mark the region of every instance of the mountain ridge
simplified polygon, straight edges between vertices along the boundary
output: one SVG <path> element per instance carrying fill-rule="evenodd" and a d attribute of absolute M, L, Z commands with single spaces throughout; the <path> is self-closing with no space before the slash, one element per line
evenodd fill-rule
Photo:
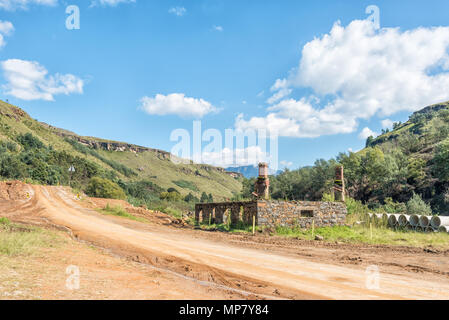
<path fill-rule="evenodd" d="M 58 128 L 46 123 L 35 120 L 23 109 L 0 100 L 0 141 L 12 143 L 18 145 L 19 151 L 23 149 L 18 141 L 19 136 L 29 133 L 36 137 L 47 147 L 62 152 L 66 152 L 74 156 L 82 158 L 107 170 L 115 172 L 118 178 L 125 181 L 148 180 L 160 186 L 164 189 L 175 188 L 183 195 L 191 193 L 198 197 L 204 192 L 210 193 L 217 199 L 231 198 L 241 190 L 241 181 L 223 168 L 204 164 L 174 164 L 171 160 L 171 154 L 163 150 L 146 147 L 124 142 L 110 140 L 94 137 L 85 137 L 64 129 Z"/>

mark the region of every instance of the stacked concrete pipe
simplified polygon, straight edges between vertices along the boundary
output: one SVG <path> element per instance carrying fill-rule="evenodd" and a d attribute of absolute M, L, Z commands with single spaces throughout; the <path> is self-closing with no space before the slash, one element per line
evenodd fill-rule
<path fill-rule="evenodd" d="M 424 216 L 420 216 L 419 220 L 419 224 L 421 228 L 425 229 L 430 226 L 430 222 L 432 218 L 432 216 L 426 216 L 422 215 Z"/>
<path fill-rule="evenodd" d="M 431 233 L 438 232 L 438 229 L 435 230 L 433 227 L 429 225 L 429 226 L 425 228 L 425 232 L 427 233 Z"/>
<path fill-rule="evenodd" d="M 405 227 L 410 224 L 410 216 L 405 214 L 401 214 L 398 219 L 398 223 L 400 227 Z"/>
<path fill-rule="evenodd" d="M 415 214 L 411 214 L 413 215 L 410 215 L 409 220 L 410 225 L 415 228 L 419 226 L 419 216 Z"/>
<path fill-rule="evenodd" d="M 398 224 L 398 220 L 401 215 L 399 214 L 391 214 L 388 218 L 388 225 L 391 227 L 396 227 Z"/>
<path fill-rule="evenodd" d="M 438 229 L 442 226 L 449 226 L 449 216 L 433 216 L 431 219 L 431 226 L 436 229 Z"/>

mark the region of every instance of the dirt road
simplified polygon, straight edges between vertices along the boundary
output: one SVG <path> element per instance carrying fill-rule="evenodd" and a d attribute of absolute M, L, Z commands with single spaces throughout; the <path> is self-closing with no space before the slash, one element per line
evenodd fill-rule
<path fill-rule="evenodd" d="M 449 299 L 449 277 L 445 274 L 424 276 L 417 276 L 416 272 L 392 270 L 384 267 L 371 267 L 367 270 L 366 265 L 344 265 L 337 263 L 331 263 L 325 258 L 322 263 L 316 259 L 309 259 L 285 250 L 273 250 L 264 244 L 247 246 L 237 242 L 219 241 L 212 236 L 198 235 L 199 231 L 188 231 L 160 225 L 150 225 L 137 222 L 127 222 L 120 218 L 105 216 L 85 207 L 63 188 L 56 187 L 28 186 L 29 199 L 4 201 L 0 203 L 0 215 L 9 217 L 13 220 L 28 223 L 47 223 L 69 229 L 76 238 L 110 250 L 114 253 L 176 274 L 187 281 L 194 281 L 201 285 L 212 286 L 218 289 L 235 292 L 237 297 L 279 299 Z M 447 263 L 447 258 L 442 256 L 443 263 Z M 380 271 L 376 278 L 376 268 Z M 187 289 L 185 299 L 189 298 Z"/>

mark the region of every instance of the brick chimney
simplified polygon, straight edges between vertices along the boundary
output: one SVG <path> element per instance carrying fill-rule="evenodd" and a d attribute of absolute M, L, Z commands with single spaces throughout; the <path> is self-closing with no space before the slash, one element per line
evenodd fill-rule
<path fill-rule="evenodd" d="M 267 200 L 269 199 L 269 177 L 268 179 L 269 171 L 268 164 L 266 163 L 260 163 L 259 166 L 259 176 L 255 184 L 255 192 L 254 194 L 259 198 Z"/>
<path fill-rule="evenodd" d="M 334 188 L 335 200 L 338 201 L 345 201 L 345 190 L 344 171 L 344 167 L 342 166 L 337 166 L 336 168 L 335 177 Z"/>

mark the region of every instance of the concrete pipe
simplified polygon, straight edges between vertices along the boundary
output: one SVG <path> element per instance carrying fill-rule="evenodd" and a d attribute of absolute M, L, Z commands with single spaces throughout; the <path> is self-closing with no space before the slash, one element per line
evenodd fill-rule
<path fill-rule="evenodd" d="M 413 231 L 415 228 L 409 223 L 408 222 L 405 226 L 405 229 L 409 231 Z"/>
<path fill-rule="evenodd" d="M 390 227 L 394 227 L 398 224 L 398 220 L 400 216 L 400 214 L 393 214 L 389 216 L 388 220 L 388 224 Z"/>
<path fill-rule="evenodd" d="M 420 216 L 419 221 L 419 225 L 424 229 L 430 226 L 430 221 L 432 217 L 430 216 Z"/>
<path fill-rule="evenodd" d="M 410 216 L 409 220 L 410 224 L 414 227 L 418 227 L 419 225 L 419 216 L 415 214 L 411 215 Z"/>
<path fill-rule="evenodd" d="M 375 214 L 375 216 L 378 220 L 382 221 L 383 217 L 383 214 Z"/>
<path fill-rule="evenodd" d="M 416 232 L 423 232 L 423 228 L 419 226 L 416 226 L 415 229 Z"/>
<path fill-rule="evenodd" d="M 449 226 L 440 226 L 439 228 L 439 232 L 444 232 L 449 233 Z"/>
<path fill-rule="evenodd" d="M 434 227 L 429 226 L 425 228 L 425 232 L 428 233 L 432 233 L 439 232 L 433 228 Z"/>
<path fill-rule="evenodd" d="M 431 223 L 431 226 L 437 229 L 441 226 L 449 226 L 449 217 L 447 216 L 433 216 L 430 223 Z"/>
<path fill-rule="evenodd" d="M 409 224 L 410 220 L 410 216 L 409 215 L 401 214 L 398 219 L 398 224 L 402 227 L 408 226 L 406 225 Z"/>

